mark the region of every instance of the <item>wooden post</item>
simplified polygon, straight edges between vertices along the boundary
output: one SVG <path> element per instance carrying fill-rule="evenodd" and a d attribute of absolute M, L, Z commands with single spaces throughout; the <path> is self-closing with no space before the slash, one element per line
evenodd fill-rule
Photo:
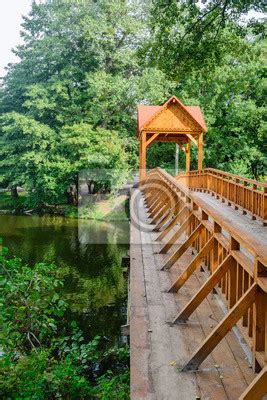
<path fill-rule="evenodd" d="M 203 168 L 203 134 L 202 132 L 199 136 L 198 141 L 198 170 L 202 170 Z"/>
<path fill-rule="evenodd" d="M 140 145 L 140 156 L 139 175 L 139 182 L 141 182 L 145 180 L 146 176 L 146 132 L 141 132 Z"/>
<path fill-rule="evenodd" d="M 177 142 L 175 145 L 175 176 L 179 175 L 178 174 L 179 166 L 179 146 Z"/>
<path fill-rule="evenodd" d="M 190 143 L 189 141 L 186 145 L 186 172 L 189 172 L 190 170 Z"/>

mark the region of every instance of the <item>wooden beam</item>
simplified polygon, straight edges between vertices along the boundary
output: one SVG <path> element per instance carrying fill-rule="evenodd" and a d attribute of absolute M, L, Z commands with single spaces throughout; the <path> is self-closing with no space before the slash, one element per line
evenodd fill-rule
<path fill-rule="evenodd" d="M 158 206 L 158 202 L 159 202 L 162 196 L 162 192 L 158 191 L 158 192 L 151 201 L 148 206 L 147 213 L 149 214 Z"/>
<path fill-rule="evenodd" d="M 210 251 L 214 245 L 214 237 L 211 237 L 210 239 L 191 262 L 187 267 L 181 274 L 173 284 L 169 290 L 169 292 L 178 292 L 178 291 L 185 283 L 195 271 L 198 266 L 204 261 L 206 256 Z"/>
<path fill-rule="evenodd" d="M 165 269 L 169 269 L 182 255 L 192 244 L 200 234 L 201 232 L 204 228 L 204 226 L 200 223 L 196 228 L 191 234 L 188 238 L 174 253 L 169 259 L 166 263 L 162 268 L 162 270 Z"/>
<path fill-rule="evenodd" d="M 167 195 L 163 192 L 162 195 L 162 197 L 160 197 L 158 202 L 155 207 L 156 208 L 153 208 L 150 214 L 150 218 L 154 218 L 158 213 L 166 204 L 168 199 Z"/>
<path fill-rule="evenodd" d="M 183 218 L 187 216 L 187 218 L 186 219 L 190 217 L 191 213 L 187 207 L 185 205 L 180 212 L 173 218 L 161 233 L 157 239 L 155 240 L 157 241 L 161 241 L 170 231 L 176 224 L 181 222 L 182 220 L 184 223 Z"/>
<path fill-rule="evenodd" d="M 186 172 L 189 172 L 190 170 L 190 149 L 191 145 L 190 147 L 190 142 L 186 144 Z"/>
<path fill-rule="evenodd" d="M 243 394 L 239 397 L 239 400 L 262 400 L 265 394 L 267 394 L 267 365 L 266 367 L 261 370 L 261 371 L 251 383 L 247 388 Z"/>
<path fill-rule="evenodd" d="M 178 315 L 174 318 L 173 323 L 181 322 L 185 322 L 189 317 L 196 309 L 202 302 L 216 285 L 218 284 L 221 279 L 229 269 L 234 261 L 233 257 L 229 255 L 220 265 L 213 274 L 212 273 L 206 282 L 205 282 L 199 290 L 184 308 Z"/>
<path fill-rule="evenodd" d="M 156 133 L 146 141 L 146 147 L 147 147 L 158 137 L 159 133 Z"/>
<path fill-rule="evenodd" d="M 159 188 L 158 189 L 154 199 L 153 200 L 150 205 L 148 209 L 148 213 L 150 213 L 154 212 L 161 202 L 162 203 L 165 198 L 166 194 L 164 190 Z"/>
<path fill-rule="evenodd" d="M 160 251 L 159 253 L 164 255 L 179 238 L 186 230 L 189 226 L 190 222 L 191 222 L 192 214 L 190 213 L 188 217 L 182 224 L 179 228 L 173 235 L 170 239 L 163 247 Z"/>
<path fill-rule="evenodd" d="M 190 134 L 186 134 L 186 135 L 191 141 L 192 142 L 197 146 L 198 146 L 198 143 L 194 137 Z"/>
<path fill-rule="evenodd" d="M 146 133 L 144 132 L 141 133 L 140 144 L 140 155 L 139 174 L 139 181 L 141 184 L 145 182 L 144 181 L 146 177 Z"/>
<path fill-rule="evenodd" d="M 202 170 L 203 168 L 203 134 L 202 132 L 199 136 L 198 141 L 198 170 Z"/>
<path fill-rule="evenodd" d="M 168 210 L 169 212 L 170 206 L 170 202 L 168 199 L 166 202 L 157 214 L 156 214 L 151 222 L 153 224 L 157 224 L 160 219 L 165 215 Z"/>
<path fill-rule="evenodd" d="M 190 360 L 183 368 L 182 371 L 184 372 L 197 370 L 199 366 L 213 350 L 218 344 L 232 328 L 248 309 L 251 307 L 255 300 L 257 291 L 257 285 L 255 282 L 248 290 L 240 299 L 236 304 L 223 319 L 204 341 L 202 345 L 199 347 Z"/>
<path fill-rule="evenodd" d="M 253 338 L 253 369 L 255 372 L 257 368 L 256 361 L 256 352 L 264 352 L 267 338 L 267 333 L 265 330 L 266 326 L 266 317 L 267 309 L 266 311 L 267 301 L 267 293 L 264 293 L 262 289 L 259 287 L 257 294 L 255 302 L 253 305 L 253 332 L 252 336 Z"/>
<path fill-rule="evenodd" d="M 155 226 L 154 231 L 159 231 L 162 226 L 173 216 L 174 217 L 173 220 L 176 216 L 178 212 L 179 213 L 181 206 L 181 204 L 179 200 L 169 211 L 158 223 L 156 227 Z"/>

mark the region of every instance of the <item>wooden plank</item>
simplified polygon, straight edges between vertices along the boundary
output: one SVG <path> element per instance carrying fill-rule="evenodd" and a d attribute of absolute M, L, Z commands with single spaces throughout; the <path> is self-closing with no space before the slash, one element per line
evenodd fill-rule
<path fill-rule="evenodd" d="M 251 307 L 255 300 L 257 289 L 257 285 L 255 282 L 236 304 L 219 324 L 211 333 L 206 339 L 203 344 L 199 347 L 193 356 L 187 364 L 182 369 L 184 372 L 197 370 L 199 366 L 212 351 L 223 338 L 243 315 L 246 310 Z"/>
<path fill-rule="evenodd" d="M 220 280 L 232 265 L 233 258 L 229 255 L 223 262 L 209 278 L 202 286 L 199 290 L 190 301 L 178 315 L 174 318 L 173 323 L 181 322 L 185 322 L 207 296 Z"/>
<path fill-rule="evenodd" d="M 197 397 L 198 391 L 196 381 L 196 377 L 192 374 L 187 374 L 187 376 L 177 372 L 177 368 L 172 363 L 178 358 L 175 351 L 176 347 L 173 343 L 174 337 L 173 332 L 173 328 L 166 324 L 166 310 L 175 308 L 175 302 L 170 299 L 163 298 L 163 295 L 161 286 L 160 273 L 156 267 L 156 257 L 160 256 L 154 254 L 153 242 L 151 236 L 151 232 L 144 231 L 140 233 L 144 270 L 144 280 L 146 292 L 148 316 L 149 316 L 149 325 L 148 332 L 151 351 L 149 355 L 149 365 L 151 366 L 150 377 L 151 385 L 155 393 L 153 400 L 159 399 L 178 400 L 177 393 L 179 390 L 180 398 L 184 399 L 188 396 L 193 399 Z M 139 207 L 138 211 L 140 220 L 145 221 L 145 213 L 143 207 Z M 180 355 L 186 356 L 187 349 L 185 345 L 180 341 Z M 181 333 L 174 336 L 176 341 L 181 340 Z M 140 400 L 137 396 L 134 400 Z M 148 400 L 145 396 L 142 400 Z"/>
<path fill-rule="evenodd" d="M 130 316 L 130 363 L 131 385 L 131 399 L 152 399 L 153 395 L 153 388 L 150 381 L 151 367 L 149 364 L 150 351 L 149 335 L 148 331 L 149 327 L 149 321 L 147 309 L 147 301 L 144 276 L 143 258 L 140 243 L 141 238 L 140 233 L 135 223 L 131 223 L 130 228 L 131 239 L 130 254 L 130 262 L 131 266 L 130 271 L 130 288 L 129 292 Z M 131 203 L 131 215 L 137 215 L 133 213 L 138 212 L 137 205 L 132 202 Z M 132 209 L 135 205 L 135 210 Z"/>
<path fill-rule="evenodd" d="M 208 253 L 212 248 L 214 244 L 214 239 L 212 236 L 210 239 L 186 268 L 179 277 L 178 277 L 169 290 L 169 292 L 177 292 L 181 288 L 194 272 L 199 265 L 204 261 L 206 256 Z"/>

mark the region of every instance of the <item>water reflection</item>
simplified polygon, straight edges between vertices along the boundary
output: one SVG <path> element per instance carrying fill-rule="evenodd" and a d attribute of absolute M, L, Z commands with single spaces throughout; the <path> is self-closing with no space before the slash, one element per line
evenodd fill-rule
<path fill-rule="evenodd" d="M 64 279 L 64 295 L 70 305 L 69 320 L 77 319 L 88 338 L 100 333 L 114 341 L 119 334 L 121 325 L 125 323 L 125 305 L 126 285 L 121 266 L 121 257 L 127 252 L 129 239 L 129 229 L 128 222 L 109 223 L 92 221 L 81 221 L 59 217 L 43 216 L 45 217 L 13 216 L 1 215 L 0 220 L 0 235 L 5 246 L 9 247 L 10 256 L 17 255 L 30 265 L 36 262 L 43 261 L 48 263 L 55 262 L 59 268 L 59 273 Z"/>

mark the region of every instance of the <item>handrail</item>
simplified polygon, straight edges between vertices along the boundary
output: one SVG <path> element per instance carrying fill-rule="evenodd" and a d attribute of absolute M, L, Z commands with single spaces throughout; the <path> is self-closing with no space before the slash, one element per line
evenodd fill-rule
<path fill-rule="evenodd" d="M 251 253 L 257 258 L 263 258 L 265 263 L 267 263 L 267 250 L 266 246 L 261 246 L 258 241 L 255 237 L 246 233 L 245 239 L 241 233 L 240 235 L 239 229 L 235 227 L 232 221 L 227 221 L 227 218 L 222 219 L 216 209 L 207 204 L 201 199 L 197 198 L 194 194 L 190 192 L 189 188 L 185 187 L 177 182 L 176 178 L 173 177 L 164 170 L 160 168 L 157 168 L 153 171 L 156 171 L 170 184 L 175 186 L 183 195 L 191 198 L 193 202 L 213 218 L 226 231 L 240 243 L 246 247 L 250 253 Z"/>
<path fill-rule="evenodd" d="M 178 181 L 192 190 L 200 191 L 204 190 L 220 198 L 224 201 L 227 200 L 229 205 L 233 204 L 237 210 L 237 208 L 242 210 L 244 214 L 249 213 L 251 214 L 253 219 L 258 218 L 262 220 L 264 225 L 267 225 L 267 183 L 261 182 L 222 171 L 210 168 L 202 170 L 198 170 L 181 173 L 176 176 L 176 180 Z"/>
<path fill-rule="evenodd" d="M 258 186 L 267 187 L 267 183 L 251 179 L 251 178 L 244 177 L 240 175 L 234 174 L 220 170 L 212 168 L 206 168 L 201 171 L 208 172 L 209 172 L 221 175 L 223 174 L 224 175 L 234 179 L 238 179 L 242 181 L 245 181 Z M 200 172 L 197 170 L 191 170 L 193 171 L 189 171 L 189 173 L 195 173 Z"/>

